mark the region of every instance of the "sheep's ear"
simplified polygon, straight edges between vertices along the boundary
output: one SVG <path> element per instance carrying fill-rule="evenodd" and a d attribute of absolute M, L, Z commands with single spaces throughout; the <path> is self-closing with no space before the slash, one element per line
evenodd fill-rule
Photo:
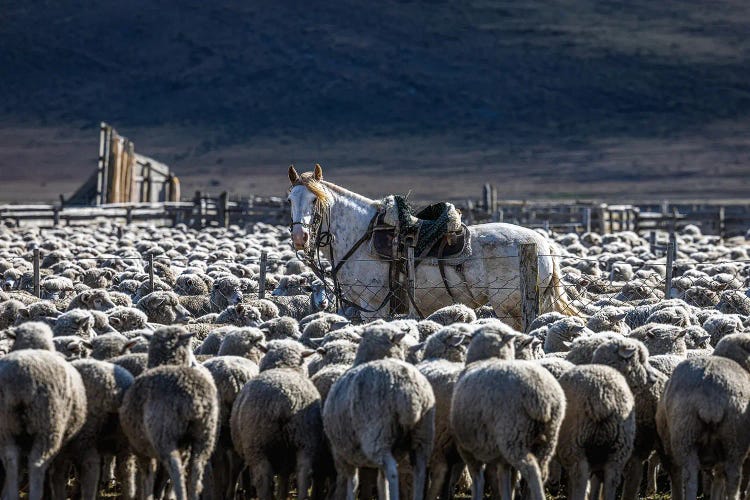
<path fill-rule="evenodd" d="M 589 286 L 591 282 L 587 279 L 582 279 L 580 280 L 579 281 L 579 285 L 585 287 Z"/>
<path fill-rule="evenodd" d="M 316 181 L 319 181 L 323 179 L 323 174 L 321 165 L 316 163 L 315 165 L 314 172 L 313 176 Z"/>
<path fill-rule="evenodd" d="M 142 332 L 144 333 L 141 333 L 141 336 L 149 342 L 151 342 L 151 341 L 153 337 L 153 333 L 146 332 Z M 137 341 L 137 340 L 133 342 L 136 343 Z"/>
<path fill-rule="evenodd" d="M 647 336 L 653 338 L 655 337 L 656 333 L 657 332 L 653 329 L 649 329 L 648 331 L 647 329 Z"/>
<path fill-rule="evenodd" d="M 299 180 L 299 176 L 293 165 L 290 165 L 288 170 L 288 174 L 290 182 L 294 184 Z"/>
<path fill-rule="evenodd" d="M 326 348 L 324 347 L 318 347 L 315 351 L 322 356 L 326 354 Z"/>
<path fill-rule="evenodd" d="M 157 308 L 162 306 L 166 301 L 166 297 L 154 297 L 151 301 L 151 302 L 150 306 L 155 307 Z"/>
<path fill-rule="evenodd" d="M 450 335 L 446 342 L 447 344 L 451 346 L 456 347 L 462 344 L 464 340 L 465 336 L 461 334 L 454 334 Z"/>
<path fill-rule="evenodd" d="M 619 347 L 618 352 L 619 356 L 625 359 L 629 359 L 633 357 L 636 351 L 636 347 Z"/>
<path fill-rule="evenodd" d="M 392 343 L 396 344 L 402 341 L 406 334 L 406 332 L 400 332 L 395 334 L 394 335 L 392 338 Z"/>
<path fill-rule="evenodd" d="M 88 324 L 91 319 L 91 316 L 86 316 L 76 320 L 76 324 L 80 327 L 83 327 L 84 325 Z"/>
<path fill-rule="evenodd" d="M 18 310 L 18 314 L 23 317 L 25 318 L 29 318 L 30 316 L 30 312 L 27 308 L 23 308 L 23 309 Z"/>
<path fill-rule="evenodd" d="M 569 341 L 564 341 L 562 342 L 565 347 L 569 348 L 571 347 L 573 343 Z M 540 342 L 541 344 L 541 341 Z"/>
<path fill-rule="evenodd" d="M 80 300 L 84 303 L 88 305 L 92 298 L 92 291 L 90 290 L 84 290 L 80 295 Z"/>
<path fill-rule="evenodd" d="M 702 343 L 707 341 L 710 340 L 711 336 L 709 335 L 705 336 L 703 336 L 698 338 L 699 343 Z"/>
<path fill-rule="evenodd" d="M 15 330 L 11 329 L 8 329 L 6 332 L 6 336 L 11 339 L 15 340 L 16 338 L 16 334 Z"/>
<path fill-rule="evenodd" d="M 93 349 L 91 342 L 84 340 L 83 339 L 80 343 L 81 345 L 87 349 Z"/>
<path fill-rule="evenodd" d="M 116 317 L 111 317 L 109 318 L 108 319 L 109 323 L 112 327 L 117 328 L 121 326 L 121 322 L 120 318 Z"/>
<path fill-rule="evenodd" d="M 686 336 L 688 332 L 687 329 L 685 329 L 677 333 L 676 338 L 681 338 Z"/>
<path fill-rule="evenodd" d="M 187 344 L 194 335 L 194 334 L 190 332 L 178 335 L 178 343 L 179 345 L 183 345 Z"/>
<path fill-rule="evenodd" d="M 240 303 L 239 303 L 235 305 L 235 311 L 240 315 L 244 313 L 245 308 L 244 304 Z"/>
<path fill-rule="evenodd" d="M 267 353 L 268 351 L 268 349 L 266 345 L 262 343 L 257 343 L 256 346 L 262 353 Z"/>
<path fill-rule="evenodd" d="M 312 349 L 304 349 L 301 354 L 302 358 L 306 358 L 313 355 L 314 353 L 315 355 L 317 351 Z"/>
<path fill-rule="evenodd" d="M 72 341 L 67 344 L 67 349 L 72 352 L 78 353 L 81 349 L 81 344 L 76 341 Z"/>
<path fill-rule="evenodd" d="M 309 343 L 316 345 L 322 343 L 323 339 L 323 337 L 315 337 L 317 338 L 312 338 L 308 339 Z"/>
<path fill-rule="evenodd" d="M 522 338 L 519 343 L 519 348 L 522 348 L 527 346 L 532 343 L 535 338 L 530 336 L 528 337 Z"/>
<path fill-rule="evenodd" d="M 507 344 L 511 342 L 514 342 L 517 335 L 513 334 L 504 334 L 502 338 L 502 342 L 503 344 Z"/>
<path fill-rule="evenodd" d="M 121 350 L 121 354 L 125 354 L 129 352 L 138 342 L 138 341 L 137 337 L 136 339 L 130 340 L 124 344 Z M 145 335 L 144 338 L 146 338 Z"/>

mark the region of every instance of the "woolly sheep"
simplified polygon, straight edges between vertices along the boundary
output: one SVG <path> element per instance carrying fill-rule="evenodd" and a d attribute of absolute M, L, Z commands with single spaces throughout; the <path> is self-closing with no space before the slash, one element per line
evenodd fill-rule
<path fill-rule="evenodd" d="M 471 340 L 473 329 L 467 325 L 466 329 L 455 328 L 456 324 L 442 328 L 428 337 L 425 342 L 423 352 L 423 359 L 444 359 L 452 362 L 463 363 L 466 356 L 467 347 Z"/>
<path fill-rule="evenodd" d="M 518 335 L 513 329 L 507 326 L 489 325 L 481 327 L 474 332 L 466 354 L 466 365 L 474 362 L 493 358 L 504 359 L 515 359 L 515 340 Z"/>
<path fill-rule="evenodd" d="M 632 331 L 628 337 L 643 342 L 651 355 L 670 354 L 685 356 L 687 349 L 685 340 L 686 330 L 678 326 L 661 324 L 647 324 Z"/>
<path fill-rule="evenodd" d="M 261 314 L 261 321 L 267 321 L 280 316 L 285 315 L 280 312 L 279 306 L 275 303 L 268 299 L 254 299 L 244 302 L 247 304 L 258 309 Z"/>
<path fill-rule="evenodd" d="M 624 321 L 627 314 L 627 312 L 613 306 L 605 306 L 593 314 L 586 322 L 586 327 L 593 332 L 611 331 L 626 334 L 631 330 Z"/>
<path fill-rule="evenodd" d="M 732 315 L 722 314 L 707 319 L 703 324 L 704 329 L 710 337 L 710 341 L 711 345 L 716 346 L 723 337 L 731 334 L 744 332 L 744 328 L 742 320 L 738 315 Z"/>
<path fill-rule="evenodd" d="M 568 351 L 572 342 L 578 338 L 588 336 L 591 332 L 587 330 L 584 321 L 577 317 L 568 317 L 556 321 L 548 326 L 547 334 L 544 341 L 544 353 Z"/>
<path fill-rule="evenodd" d="M 80 337 L 85 340 L 89 340 L 96 336 L 96 332 L 93 330 L 94 324 L 94 319 L 90 311 L 79 309 L 75 309 L 64 313 L 58 317 L 52 330 L 55 336 L 70 336 L 75 335 Z"/>
<path fill-rule="evenodd" d="M 124 395 L 133 382 L 133 376 L 123 368 L 110 363 L 94 360 L 77 360 L 70 363 L 81 375 L 87 399 L 87 407 L 85 421 L 81 429 L 61 451 L 54 461 L 50 474 L 50 482 L 53 498 L 64 498 L 69 463 L 75 464 L 81 483 L 81 498 L 94 499 L 100 490 L 99 479 L 103 459 L 108 456 L 117 456 L 118 468 L 123 472 L 120 476 L 124 498 L 134 498 L 133 471 L 128 470 L 130 459 L 127 441 L 120 427 L 118 411 Z"/>
<path fill-rule="evenodd" d="M 231 305 L 237 304 L 243 301 L 242 285 L 239 279 L 233 276 L 223 276 L 214 280 L 210 295 L 211 307 L 211 312 L 215 312 L 219 313 Z"/>
<path fill-rule="evenodd" d="M 476 314 L 472 309 L 462 304 L 454 304 L 437 310 L 428 316 L 426 319 L 440 324 L 444 326 L 454 323 L 471 323 L 477 319 Z"/>
<path fill-rule="evenodd" d="M 632 454 L 626 466 L 622 499 L 637 499 L 642 478 L 643 464 L 653 452 L 659 449 L 655 418 L 658 403 L 667 381 L 667 376 L 655 370 L 649 362 L 649 352 L 641 342 L 629 338 L 611 339 L 596 349 L 592 359 L 592 363 L 605 365 L 614 368 L 624 376 L 632 392 L 635 401 L 636 431 Z"/>
<path fill-rule="evenodd" d="M 203 316 L 211 313 L 212 309 L 210 296 L 206 294 L 204 295 L 178 295 L 179 303 L 192 315 L 196 317 Z"/>
<path fill-rule="evenodd" d="M 57 336 L 52 339 L 55 350 L 59 353 L 68 361 L 84 358 L 88 357 L 92 345 L 87 341 L 77 336 Z"/>
<path fill-rule="evenodd" d="M 218 425 L 217 389 L 210 374 L 204 369 L 191 366 L 195 361 L 190 346 L 190 334 L 180 327 L 164 327 L 155 331 L 149 340 L 148 369 L 137 378 L 125 395 L 119 413 L 123 429 L 137 458 L 141 470 L 145 475 L 139 497 L 143 496 L 153 488 L 155 460 L 159 460 L 168 472 L 175 495 L 179 500 L 198 497 L 201 493 L 203 473 L 214 448 Z M 189 453 L 188 464 L 183 464 L 182 455 L 185 451 Z"/>
<path fill-rule="evenodd" d="M 622 338 L 621 334 L 613 332 L 600 332 L 596 334 L 585 338 L 580 338 L 573 342 L 564 359 L 576 365 L 586 364 L 590 363 L 593 356 L 594 351 L 602 344 L 613 338 Z"/>
<path fill-rule="evenodd" d="M 635 404 L 633 396 L 624 377 L 613 368 L 601 365 L 580 365 L 565 372 L 559 380 L 567 401 L 566 411 L 559 434 L 557 457 L 568 472 L 568 499 L 573 500 L 585 500 L 590 475 L 596 473 L 603 475 L 601 486 L 603 500 L 613 500 L 625 466 L 632 452 L 636 433 Z M 590 453 L 589 450 L 602 450 L 598 453 Z M 598 497 L 598 492 L 593 490 L 592 495 Z"/>
<path fill-rule="evenodd" d="M 681 498 L 696 498 L 699 471 L 707 466 L 699 460 L 705 456 L 713 457 L 710 467 L 715 470 L 714 480 L 722 484 L 727 498 L 738 498 L 743 461 L 750 446 L 750 437 L 746 431 L 748 406 L 750 402 L 750 366 L 747 362 L 750 351 L 750 344 L 746 335 L 735 334 L 724 337 L 717 346 L 718 355 L 689 359 L 677 365 L 667 384 L 657 410 L 657 426 L 660 437 L 668 457 L 668 470 L 671 476 L 674 496 Z"/>
<path fill-rule="evenodd" d="M 257 364 L 245 358 L 233 356 L 221 356 L 204 361 L 203 366 L 210 372 L 217 388 L 219 407 L 219 428 L 216 447 L 211 459 L 211 468 L 210 481 L 207 481 L 207 491 L 212 493 L 212 498 L 230 498 L 234 491 L 234 481 L 238 474 L 239 457 L 235 458 L 234 446 L 231 439 L 230 418 L 233 404 L 245 384 L 258 374 L 258 368 Z"/>
<path fill-rule="evenodd" d="M 352 365 L 355 359 L 358 345 L 352 342 L 345 340 L 339 340 L 328 343 L 316 349 L 316 355 L 312 357 L 308 365 L 308 373 L 310 377 L 326 366 L 335 364 L 346 365 Z"/>
<path fill-rule="evenodd" d="M 229 324 L 242 327 L 258 327 L 261 323 L 261 312 L 256 308 L 243 303 L 239 303 L 228 307 L 218 315 L 214 323 L 225 324 Z"/>
<path fill-rule="evenodd" d="M 28 460 L 29 490 L 28 499 L 39 500 L 43 497 L 43 485 L 46 472 L 56 454 L 81 428 L 85 421 L 87 402 L 84 384 L 78 371 L 54 352 L 34 349 L 25 349 L 7 355 L 0 359 L 0 417 L 0 449 L 5 475 L 3 497 L 7 499 L 19 499 L 20 462 L 22 453 Z"/>
<path fill-rule="evenodd" d="M 472 481 L 472 497 L 478 499 L 483 497 L 484 477 L 483 464 L 496 464 L 499 474 L 501 496 L 511 499 L 511 467 L 519 472 L 528 486 L 530 499 L 544 500 L 544 487 L 549 463 L 553 456 L 561 424 L 565 415 L 565 394 L 555 379 L 546 369 L 532 361 L 498 360 L 471 363 L 455 384 L 450 414 L 450 421 L 460 455 L 467 465 Z M 501 413 L 495 410 L 503 407 Z"/>
<path fill-rule="evenodd" d="M 67 311 L 71 311 L 75 309 L 90 309 L 105 312 L 117 306 L 111 299 L 108 292 L 102 289 L 91 289 L 89 290 L 85 290 L 76 295 L 70 302 L 67 308 Z"/>
<path fill-rule="evenodd" d="M 412 459 L 413 467 L 412 476 L 415 498 L 425 489 L 427 462 L 431 454 L 434 435 L 435 398 L 431 386 L 424 376 L 413 366 L 395 359 L 380 359 L 359 364 L 345 373 L 336 381 L 328 394 L 323 410 L 323 424 L 330 443 L 337 474 L 336 497 L 351 496 L 356 488 L 356 468 L 366 467 L 377 468 L 384 480 L 378 481 L 379 495 L 389 498 L 399 498 L 398 461 L 403 453 L 408 453 Z M 404 443 L 408 443 L 407 449 L 400 447 Z M 379 402 L 373 406 L 372 401 Z"/>
<path fill-rule="evenodd" d="M 137 341 L 129 338 L 119 333 L 113 333 L 95 336 L 90 342 L 91 350 L 90 357 L 97 360 L 108 360 L 126 353 Z"/>
<path fill-rule="evenodd" d="M 26 307 L 24 303 L 20 301 L 11 299 L 0 303 L 0 329 L 4 329 L 15 324 L 19 316 L 21 310 L 25 310 Z"/>
<path fill-rule="evenodd" d="M 23 322 L 30 321 L 41 321 L 46 323 L 49 325 L 53 325 L 55 321 L 62 313 L 57 308 L 54 302 L 43 300 L 33 303 L 18 311 L 18 316 L 15 324 L 17 325 Z"/>
<path fill-rule="evenodd" d="M 217 356 L 225 356 L 229 355 L 243 357 L 259 363 L 262 356 L 266 348 L 264 343 L 265 339 L 263 332 L 255 328 L 248 327 L 244 328 L 239 328 L 229 331 L 225 334 L 218 351 Z"/>
<path fill-rule="evenodd" d="M 280 477 L 280 498 L 288 498 L 289 475 L 296 467 L 298 496 L 302 499 L 308 498 L 308 490 L 311 483 L 314 465 L 324 451 L 324 442 L 321 419 L 320 396 L 316 388 L 303 372 L 304 358 L 307 353 L 301 344 L 288 340 L 269 341 L 267 356 L 273 357 L 274 362 L 266 362 L 265 356 L 261 366 L 261 373 L 246 384 L 238 395 L 232 409 L 230 421 L 232 439 L 238 452 L 245 460 L 260 499 L 272 499 L 273 476 L 277 473 Z"/>
<path fill-rule="evenodd" d="M 299 339 L 300 337 L 299 323 L 293 318 L 285 316 L 281 316 L 261 323 L 258 327 L 264 333 L 267 340 L 278 340 L 286 338 L 295 339 Z"/>
<path fill-rule="evenodd" d="M 135 377 L 137 377 L 147 369 L 148 361 L 148 357 L 147 353 L 142 353 L 129 353 L 114 357 L 109 359 L 110 362 L 124 368 Z"/>
<path fill-rule="evenodd" d="M 315 338 L 323 337 L 329 332 L 341 329 L 350 324 L 349 320 L 336 314 L 327 313 L 305 324 L 305 326 L 301 326 L 302 332 L 300 340 L 303 344 L 310 345 L 310 339 Z"/>
<path fill-rule="evenodd" d="M 55 347 L 53 341 L 53 333 L 47 324 L 40 322 L 26 322 L 21 325 L 11 328 L 5 331 L 5 335 L 14 341 L 10 351 L 16 351 L 24 349 L 39 349 L 43 350 L 54 351 Z"/>
<path fill-rule="evenodd" d="M 107 311 L 109 323 L 113 328 L 119 332 L 127 332 L 127 331 L 143 329 L 147 327 L 148 317 L 142 310 L 131 307 L 123 307 L 119 306 Z"/>
<path fill-rule="evenodd" d="M 146 313 L 149 322 L 165 325 L 171 325 L 177 323 L 184 323 L 189 320 L 190 314 L 180 303 L 177 295 L 172 292 L 161 291 L 157 291 L 149 294 L 138 301 L 137 308 Z"/>

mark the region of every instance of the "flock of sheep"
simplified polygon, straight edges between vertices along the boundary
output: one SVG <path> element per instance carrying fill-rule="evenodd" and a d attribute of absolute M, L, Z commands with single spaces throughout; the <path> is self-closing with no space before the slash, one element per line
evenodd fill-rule
<path fill-rule="evenodd" d="M 338 314 L 324 287 L 289 248 L 287 229 L 258 223 L 249 230 L 92 226 L 41 231 L 0 227 L 0 450 L 4 499 L 15 499 L 26 490 L 30 499 L 96 498 L 103 490 L 129 498 L 289 498 L 355 498 L 450 498 L 470 490 L 474 500 L 489 494 L 509 500 L 515 495 L 542 500 L 547 492 L 567 492 L 568 498 L 635 499 L 670 487 L 674 499 L 694 499 L 699 494 L 738 499 L 750 478 L 741 474 L 750 445 L 750 247 L 743 237 L 722 242 L 689 226 L 679 233 L 672 289 L 664 296 L 665 256 L 654 256 L 646 240 L 633 233 L 549 235 L 560 249 L 566 288 L 580 314 L 542 313 L 523 334 L 497 319 L 489 308 L 447 307 L 420 321 L 407 318 L 360 323 Z M 41 250 L 41 299 L 33 296 L 32 250 Z M 258 299 L 260 254 L 268 254 L 267 298 Z"/>

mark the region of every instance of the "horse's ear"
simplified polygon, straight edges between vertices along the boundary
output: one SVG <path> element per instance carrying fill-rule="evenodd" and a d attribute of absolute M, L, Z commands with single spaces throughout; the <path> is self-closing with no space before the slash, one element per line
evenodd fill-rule
<path fill-rule="evenodd" d="M 316 181 L 320 181 L 323 177 L 322 169 L 321 165 L 316 163 L 315 165 L 314 172 L 314 178 Z"/>
<path fill-rule="evenodd" d="M 290 165 L 288 171 L 288 175 L 291 183 L 293 184 L 297 182 L 299 178 L 299 176 L 293 165 Z"/>

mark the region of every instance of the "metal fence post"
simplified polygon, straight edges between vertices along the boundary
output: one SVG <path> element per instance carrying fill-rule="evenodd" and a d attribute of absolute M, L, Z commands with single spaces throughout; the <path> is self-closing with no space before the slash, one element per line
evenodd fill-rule
<path fill-rule="evenodd" d="M 536 244 L 532 243 L 519 244 L 519 268 L 520 290 L 522 302 L 521 306 L 522 314 L 522 323 L 523 331 L 526 332 L 531 324 L 538 315 L 540 307 L 540 300 L 538 284 L 538 257 Z"/>
<path fill-rule="evenodd" d="M 149 254 L 148 260 L 149 264 L 149 293 L 153 292 L 154 290 L 154 256 L 153 254 Z"/>
<path fill-rule="evenodd" d="M 33 248 L 33 284 L 34 296 L 41 298 L 40 287 L 40 250 L 37 248 Z"/>
<path fill-rule="evenodd" d="M 408 305 L 409 309 L 409 315 L 413 316 L 416 311 L 414 309 L 414 303 L 416 300 L 415 291 L 416 291 L 415 268 L 414 246 L 408 244 L 407 249 L 407 282 L 408 288 L 407 292 L 409 295 Z"/>
<path fill-rule="evenodd" d="M 258 295 L 260 299 L 265 299 L 266 285 L 267 259 L 267 251 L 262 251 L 260 259 L 259 289 Z"/>
<path fill-rule="evenodd" d="M 675 251 L 675 244 L 670 235 L 670 241 L 667 246 L 666 264 L 665 281 L 665 298 L 671 298 L 671 290 L 672 286 L 673 270 Z"/>

